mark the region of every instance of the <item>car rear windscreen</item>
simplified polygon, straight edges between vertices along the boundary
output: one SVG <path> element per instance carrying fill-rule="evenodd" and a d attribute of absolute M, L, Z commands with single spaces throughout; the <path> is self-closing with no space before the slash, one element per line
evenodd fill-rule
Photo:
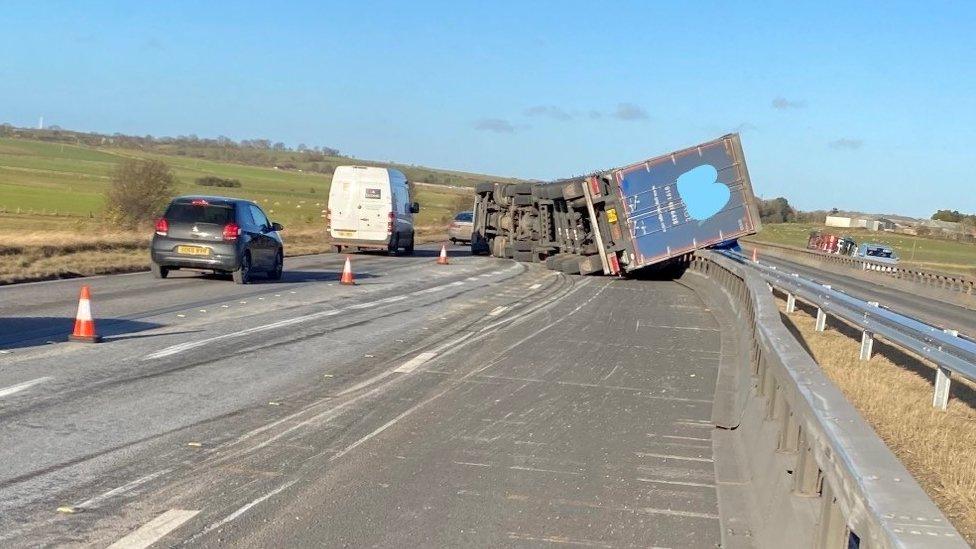
<path fill-rule="evenodd" d="M 172 203 L 166 211 L 165 218 L 171 222 L 206 223 L 224 225 L 234 221 L 234 212 L 233 207 L 229 205 L 178 203 Z"/>
<path fill-rule="evenodd" d="M 458 213 L 454 221 L 465 222 L 472 222 L 473 218 L 473 213 L 469 212 Z"/>

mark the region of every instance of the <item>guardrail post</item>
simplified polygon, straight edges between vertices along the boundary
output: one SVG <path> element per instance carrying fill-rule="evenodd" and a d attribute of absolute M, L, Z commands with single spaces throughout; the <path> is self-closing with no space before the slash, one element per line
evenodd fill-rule
<path fill-rule="evenodd" d="M 874 334 L 871 332 L 866 330 L 862 332 L 860 352 L 860 360 L 865 361 L 870 360 L 873 350 Z"/>
<path fill-rule="evenodd" d="M 823 309 L 818 307 L 816 320 L 815 331 L 821 332 L 825 330 L 826 320 L 827 316 L 825 311 Z"/>
<path fill-rule="evenodd" d="M 950 394 L 951 376 L 951 371 L 937 364 L 937 368 L 933 401 L 933 406 L 943 411 L 947 409 Z M 955 330 L 945 329 L 944 332 L 954 337 L 958 337 L 958 331 Z"/>
<path fill-rule="evenodd" d="M 847 547 L 847 526 L 840 506 L 833 494 L 833 490 L 829 482 L 824 481 L 822 492 L 822 508 L 820 518 L 820 525 L 816 547 L 837 549 Z"/>
<path fill-rule="evenodd" d="M 787 314 L 795 312 L 796 307 L 796 298 L 794 294 L 790 292 L 787 293 L 786 310 Z"/>
<path fill-rule="evenodd" d="M 803 496 L 818 496 L 820 489 L 822 476 L 819 468 L 815 461 L 812 449 L 808 446 L 805 431 L 801 427 L 799 438 L 799 451 L 796 468 L 794 472 L 794 481 L 793 490 L 795 494 Z"/>

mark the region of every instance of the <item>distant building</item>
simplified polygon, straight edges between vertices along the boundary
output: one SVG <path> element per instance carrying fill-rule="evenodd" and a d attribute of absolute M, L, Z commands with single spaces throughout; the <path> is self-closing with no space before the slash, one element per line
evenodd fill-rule
<path fill-rule="evenodd" d="M 891 231 L 896 228 L 896 224 L 892 221 L 885 218 L 877 218 L 866 216 L 859 217 L 840 215 L 827 215 L 825 224 L 829 227 L 850 228 L 865 228 L 872 231 Z"/>
<path fill-rule="evenodd" d="M 857 226 L 852 224 L 853 218 L 846 216 L 842 216 L 828 215 L 825 222 L 826 226 L 831 227 L 841 227 L 848 228 Z"/>

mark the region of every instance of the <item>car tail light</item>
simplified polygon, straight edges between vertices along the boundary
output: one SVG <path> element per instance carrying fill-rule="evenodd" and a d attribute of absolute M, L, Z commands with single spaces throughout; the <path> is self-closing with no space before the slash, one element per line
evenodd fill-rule
<path fill-rule="evenodd" d="M 162 236 L 168 236 L 168 222 L 165 218 L 161 218 L 156 221 L 155 226 L 155 234 Z"/>
<path fill-rule="evenodd" d="M 388 221 L 387 232 L 391 234 L 392 234 L 393 230 L 395 217 L 395 213 L 391 211 L 388 215 Z"/>
<path fill-rule="evenodd" d="M 193 205 L 204 206 L 209 205 L 208 201 L 207 201 L 203 199 L 194 199 L 196 200 L 192 200 L 191 204 Z"/>
<path fill-rule="evenodd" d="M 235 223 L 229 223 L 224 226 L 222 234 L 224 240 L 236 240 L 241 232 L 240 227 Z"/>

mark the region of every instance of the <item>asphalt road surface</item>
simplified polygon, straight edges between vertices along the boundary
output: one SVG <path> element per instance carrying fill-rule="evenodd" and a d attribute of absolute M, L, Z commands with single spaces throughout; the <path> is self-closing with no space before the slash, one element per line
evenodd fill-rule
<path fill-rule="evenodd" d="M 288 259 L 284 281 L 240 286 L 216 278 L 184 274 L 162 281 L 140 274 L 11 286 L 0 290 L 0 546 L 234 547 L 593 546 L 714 547 L 721 542 L 709 424 L 720 346 L 718 323 L 692 291 L 672 281 L 572 277 L 519 263 L 452 252 L 451 266 L 435 266 L 436 249 L 426 246 L 415 257 L 354 256 L 357 286 L 337 285 L 342 257 L 327 255 Z M 65 343 L 81 283 L 91 284 L 97 325 L 107 342 L 96 345 Z"/>
<path fill-rule="evenodd" d="M 976 311 L 867 281 L 861 279 L 811 267 L 777 257 L 763 255 L 761 262 L 775 267 L 786 272 L 796 273 L 803 277 L 825 284 L 829 284 L 832 288 L 866 301 L 875 301 L 892 310 L 942 328 L 957 330 L 971 339 L 976 338 Z"/>

